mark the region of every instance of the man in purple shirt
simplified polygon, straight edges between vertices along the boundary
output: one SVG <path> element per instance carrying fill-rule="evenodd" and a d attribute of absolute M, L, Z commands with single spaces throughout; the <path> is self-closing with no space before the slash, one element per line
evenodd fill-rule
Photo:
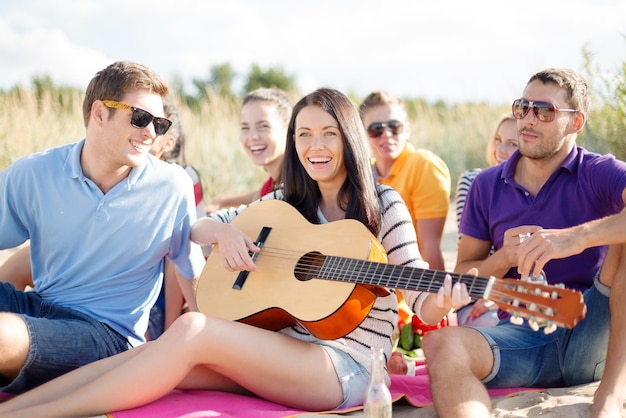
<path fill-rule="evenodd" d="M 461 269 L 480 258 L 475 258 L 474 251 L 478 249 L 480 241 L 493 243 L 495 250 L 502 249 L 506 231 L 512 227 L 523 225 L 537 225 L 545 229 L 562 229 L 615 214 L 623 208 L 622 192 L 626 186 L 625 163 L 616 159 L 611 155 L 602 155 L 591 153 L 583 148 L 574 146 L 552 173 L 546 173 L 547 181 L 536 191 L 531 191 L 516 181 L 516 167 L 525 159 L 518 149 L 508 161 L 484 171 L 481 175 L 481 181 L 473 185 L 468 195 L 466 208 L 459 227 L 460 233 L 470 237 L 463 242 L 463 258 L 457 258 Z M 550 284 L 562 283 L 568 287 L 583 290 L 590 287 L 606 253 L 607 246 L 586 248 L 582 253 L 575 256 L 553 260 L 543 267 Z M 490 273 L 496 277 L 519 278 L 517 260 L 504 257 Z M 519 238 L 516 234 L 511 242 L 519 246 Z M 497 256 L 506 256 L 504 251 L 489 261 L 498 262 Z M 531 227 L 528 232 L 535 232 Z"/>
<path fill-rule="evenodd" d="M 626 210 L 626 164 L 612 157 L 595 154 L 576 146 L 576 137 L 585 125 L 590 99 L 589 86 L 582 76 L 568 69 L 548 69 L 531 76 L 521 98 L 514 101 L 512 111 L 518 121 L 519 151 L 504 164 L 485 170 L 476 178 L 469 192 L 460 226 L 461 238 L 455 272 L 465 272 L 476 266 L 482 276 L 509 277 L 536 277 L 543 271 L 549 283 L 561 283 L 584 292 L 587 316 L 572 329 L 561 328 L 550 334 L 534 331 L 528 323 L 516 326 L 506 319 L 490 328 L 449 327 L 427 335 L 423 342 L 431 383 L 434 405 L 440 417 L 490 417 L 491 406 L 486 387 L 547 387 L 570 386 L 603 379 L 595 396 L 593 417 L 619 416 L 626 377 L 626 294 L 626 265 L 621 265 L 622 258 L 626 261 Z M 609 315 L 611 319 L 610 349 L 607 355 L 609 336 Z M 457 390 L 449 391 L 448 384 L 453 381 Z M 497 251 L 489 257 L 492 244 Z M 605 359 L 608 365 L 603 377 Z"/>

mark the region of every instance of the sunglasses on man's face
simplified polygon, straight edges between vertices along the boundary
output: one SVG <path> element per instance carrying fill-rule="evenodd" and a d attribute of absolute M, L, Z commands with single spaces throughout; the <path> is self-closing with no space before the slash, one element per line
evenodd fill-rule
<path fill-rule="evenodd" d="M 367 128 L 367 132 L 370 138 L 380 138 L 388 128 L 392 135 L 397 135 L 403 132 L 404 127 L 403 123 L 397 120 L 391 120 L 386 122 L 377 122 L 370 124 Z"/>
<path fill-rule="evenodd" d="M 545 122 L 550 122 L 554 120 L 557 112 L 578 112 L 574 109 L 561 109 L 549 102 L 539 101 L 531 101 L 523 99 L 518 99 L 513 102 L 512 109 L 513 116 L 517 119 L 523 119 L 529 112 L 532 107 L 532 109 L 536 118 L 540 121 Z"/>
<path fill-rule="evenodd" d="M 159 136 L 164 135 L 173 123 L 169 120 L 161 117 L 155 117 L 150 113 L 142 109 L 119 102 L 111 100 L 103 100 L 103 102 L 108 108 L 125 109 L 130 109 L 132 113 L 130 122 L 133 127 L 140 129 L 146 128 L 152 121 L 153 123 L 156 135 Z"/>

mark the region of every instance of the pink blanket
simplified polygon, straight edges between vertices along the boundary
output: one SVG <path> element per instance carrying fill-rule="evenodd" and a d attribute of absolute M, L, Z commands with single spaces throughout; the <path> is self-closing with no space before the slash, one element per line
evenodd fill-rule
<path fill-rule="evenodd" d="M 173 391 L 160 399 L 142 407 L 106 414 L 110 418 L 137 418 L 141 417 L 164 418 L 181 417 L 188 418 L 211 417 L 229 418 L 233 417 L 242 418 L 263 417 L 272 418 L 292 417 L 312 412 L 293 409 L 258 398 L 213 391 Z M 416 407 L 424 407 L 433 404 L 429 388 L 428 376 L 424 365 L 419 363 L 416 367 L 415 376 L 391 375 L 391 385 L 390 389 L 394 403 L 402 399 Z M 489 390 L 491 397 L 503 396 L 527 390 L 523 388 Z M 334 414 L 349 412 L 362 409 L 358 407 L 337 411 L 325 411 Z"/>

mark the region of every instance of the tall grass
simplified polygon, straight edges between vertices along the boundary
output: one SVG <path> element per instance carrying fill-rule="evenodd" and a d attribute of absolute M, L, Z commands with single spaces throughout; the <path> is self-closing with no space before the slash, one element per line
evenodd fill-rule
<path fill-rule="evenodd" d="M 3 169 L 18 158 L 36 151 L 41 150 L 64 143 L 73 142 L 84 137 L 85 130 L 81 111 L 82 101 L 82 94 L 77 91 L 67 91 L 62 101 L 50 92 L 44 94 L 40 97 L 28 90 L 17 88 L 8 93 L 0 95 L 0 150 L 0 169 Z"/>
<path fill-rule="evenodd" d="M 259 187 L 267 175 L 263 170 L 252 165 L 243 151 L 239 141 L 239 117 L 240 99 L 209 94 L 209 98 L 189 108 L 182 99 L 175 99 L 186 136 L 185 152 L 187 163 L 193 165 L 200 172 L 207 199 L 220 195 L 240 192 Z M 0 94 L 0 171 L 17 159 L 28 154 L 61 144 L 78 141 L 84 137 L 85 131 L 82 114 L 82 93 L 76 90 L 64 89 L 54 89 L 35 92 L 19 88 Z M 440 156 L 447 164 L 451 173 L 453 190 L 460 172 L 470 168 L 487 166 L 483 152 L 499 115 L 510 110 L 509 105 L 497 106 L 481 103 L 447 106 L 440 104 L 432 105 L 417 99 L 406 99 L 411 129 L 411 141 L 416 147 L 429 149 Z M 620 146 L 607 148 L 607 141 L 600 141 L 590 130 L 580 137 L 579 143 L 599 152 L 626 149 L 623 145 L 626 141 L 626 129 L 623 122 L 612 130 L 603 123 L 591 124 L 597 131 L 599 125 L 603 127 L 600 133 L 605 137 L 609 135 Z M 623 117 L 623 107 L 613 105 L 608 101 L 590 116 L 591 120 L 605 121 Z M 616 103 L 623 104 L 626 94 L 617 95 Z M 617 151 L 616 156 L 623 159 L 626 155 Z"/>
<path fill-rule="evenodd" d="M 508 106 L 497 106 L 485 104 L 460 104 L 449 107 L 438 105 L 432 106 L 420 100 L 405 100 L 411 126 L 411 137 L 410 142 L 418 147 L 430 150 L 441 157 L 447 164 L 453 180 L 453 187 L 460 173 L 468 168 L 485 167 L 489 164 L 485 159 L 485 149 L 488 141 L 494 130 L 495 125 L 500 115 L 508 110 Z"/>
<path fill-rule="evenodd" d="M 228 193 L 239 192 L 258 187 L 266 177 L 266 172 L 253 165 L 244 153 L 239 140 L 239 117 L 240 99 L 213 96 L 192 109 L 181 100 L 173 100 L 178 108 L 186 137 L 185 154 L 187 162 L 198 169 L 202 177 L 205 193 L 208 198 Z M 81 105 L 83 96 L 78 92 L 65 92 L 61 100 L 56 94 L 45 94 L 39 97 L 25 89 L 16 89 L 6 94 L 0 94 L 0 148 L 0 171 L 22 156 L 54 146 L 79 140 L 85 136 Z M 429 149 L 441 156 L 448 165 L 454 179 L 466 168 L 485 165 L 484 156 L 485 144 L 502 109 L 486 105 L 463 105 L 448 109 L 430 106 L 422 102 L 416 101 L 408 105 L 412 130 L 411 142 L 418 147 Z"/>

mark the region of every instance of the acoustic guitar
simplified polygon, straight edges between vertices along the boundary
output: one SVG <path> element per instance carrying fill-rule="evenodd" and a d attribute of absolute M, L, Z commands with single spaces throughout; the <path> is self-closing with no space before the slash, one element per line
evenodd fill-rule
<path fill-rule="evenodd" d="M 515 316 L 527 318 L 537 322 L 572 328 L 585 316 L 586 308 L 580 292 L 559 286 L 515 279 L 499 279 L 388 264 L 386 254 L 382 246 L 364 225 L 358 221 L 349 219 L 323 224 L 312 224 L 288 203 L 278 200 L 266 200 L 246 208 L 231 223 L 250 237 L 257 237 L 256 243 L 262 250 L 252 255 L 259 271 L 231 272 L 223 268 L 215 247 L 207 260 L 198 284 L 197 299 L 200 312 L 272 330 L 278 330 L 299 323 L 319 339 L 335 339 L 344 336 L 356 328 L 367 316 L 382 288 L 408 289 L 435 293 L 441 286 L 446 275 L 450 273 L 454 282 L 466 283 L 470 297 L 490 299 L 501 309 Z"/>

